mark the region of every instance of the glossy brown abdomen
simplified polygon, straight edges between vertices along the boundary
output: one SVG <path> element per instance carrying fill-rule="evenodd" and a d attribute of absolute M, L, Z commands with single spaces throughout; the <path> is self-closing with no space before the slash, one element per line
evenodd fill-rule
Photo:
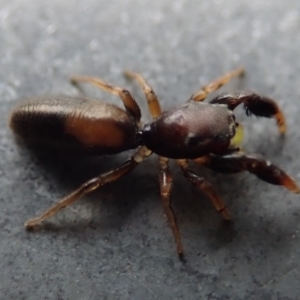
<path fill-rule="evenodd" d="M 14 132 L 30 145 L 55 148 L 59 151 L 67 151 L 68 153 L 83 154 L 93 154 L 97 155 L 106 154 L 114 154 L 137 146 L 136 136 L 138 129 L 136 124 L 131 116 L 125 111 L 112 104 L 102 103 L 96 100 L 79 97 L 59 96 L 46 96 L 33 98 L 20 103 L 13 111 L 10 120 L 10 125 Z"/>

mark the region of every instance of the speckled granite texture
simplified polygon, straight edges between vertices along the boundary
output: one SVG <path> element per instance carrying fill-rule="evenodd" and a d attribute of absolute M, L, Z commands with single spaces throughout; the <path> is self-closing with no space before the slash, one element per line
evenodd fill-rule
<path fill-rule="evenodd" d="M 221 89 L 246 88 L 276 98 L 286 115 L 289 129 L 285 139 L 279 139 L 274 120 L 248 119 L 240 109 L 236 115 L 245 125 L 245 149 L 250 153 L 259 152 L 284 169 L 300 183 L 300 78 L 300 13 L 300 5 L 298 0 L 250 1 L 181 1 L 89 0 L 77 2 L 69 0 L 51 1 L 0 0 L 0 156 L 0 227 L 0 299 L 247 299 L 299 299 L 300 233 L 300 197 L 283 189 L 267 184 L 248 174 L 224 176 L 194 167 L 214 184 L 228 205 L 234 220 L 233 224 L 227 226 L 205 197 L 186 182 L 176 166 L 171 164 L 174 177 L 173 206 L 179 223 L 186 254 L 186 264 L 178 260 L 172 234 L 164 216 L 158 189 L 158 167 L 156 157 L 151 158 L 125 178 L 101 189 L 75 204 L 47 222 L 45 229 L 35 233 L 27 233 L 23 227 L 23 222 L 41 212 L 87 179 L 122 162 L 129 156 L 129 152 L 110 158 L 95 158 L 76 161 L 70 158 L 37 157 L 16 144 L 7 125 L 9 111 L 19 98 L 39 94 L 63 94 L 74 95 L 79 93 L 68 81 L 71 74 L 96 75 L 133 91 L 144 112 L 144 120 L 149 120 L 143 96 L 137 87 L 122 77 L 122 69 L 131 69 L 143 73 L 155 89 L 165 109 L 184 102 L 197 88 L 229 70 L 241 65 L 247 68 L 247 76 Z M 86 85 L 84 93 L 117 103 L 118 99 Z"/>

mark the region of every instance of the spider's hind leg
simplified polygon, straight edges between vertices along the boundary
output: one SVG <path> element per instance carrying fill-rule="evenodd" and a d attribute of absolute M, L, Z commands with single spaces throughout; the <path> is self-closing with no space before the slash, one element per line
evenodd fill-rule
<path fill-rule="evenodd" d="M 89 180 L 83 184 L 76 190 L 71 193 L 62 199 L 57 203 L 51 207 L 38 217 L 30 219 L 24 224 L 27 229 L 32 229 L 37 226 L 44 221 L 58 213 L 62 209 L 70 205 L 81 198 L 85 195 L 108 183 L 112 182 L 120 178 L 128 173 L 134 169 L 138 164 L 142 162 L 145 157 L 151 155 L 151 152 L 147 148 L 142 146 L 137 151 L 132 157 L 120 166 L 110 171 L 103 173 L 96 177 Z"/>
<path fill-rule="evenodd" d="M 159 101 L 153 89 L 141 74 L 132 72 L 130 71 L 124 71 L 124 74 L 126 78 L 137 80 L 135 81 L 139 84 L 143 91 L 145 95 L 150 113 L 153 119 L 155 119 L 160 116 L 161 112 L 161 109 Z"/>

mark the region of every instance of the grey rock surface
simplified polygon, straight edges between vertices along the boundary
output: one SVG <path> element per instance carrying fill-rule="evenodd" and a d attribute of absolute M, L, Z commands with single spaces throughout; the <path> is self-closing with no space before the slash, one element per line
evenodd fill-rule
<path fill-rule="evenodd" d="M 145 121 L 150 120 L 143 95 L 136 86 L 123 78 L 122 71 L 128 69 L 140 72 L 149 80 L 165 109 L 182 103 L 200 86 L 238 66 L 244 65 L 248 72 L 244 79 L 235 81 L 222 89 L 246 88 L 277 99 L 287 118 L 288 132 L 284 140 L 279 138 L 274 120 L 247 118 L 240 109 L 236 114 L 245 126 L 245 150 L 260 153 L 284 169 L 300 183 L 300 101 L 300 34 L 300 4 L 297 0 L 279 1 L 220 1 L 148 1 L 126 0 L 46 1 L 0 0 L 0 153 L 0 222 L 1 226 L 0 255 L 0 299 L 249 299 L 299 299 L 300 261 L 300 197 L 282 188 L 267 184 L 247 173 L 224 176 L 196 167 L 192 167 L 208 178 L 222 195 L 230 210 L 234 221 L 231 225 L 226 225 L 205 196 L 187 183 L 176 166 L 172 163 L 172 172 L 174 176 L 173 205 L 180 228 L 186 255 L 186 263 L 178 261 L 173 236 L 164 216 L 158 189 L 158 165 L 155 156 L 149 159 L 128 176 L 93 193 L 48 221 L 43 230 L 33 233 L 25 232 L 23 222 L 40 213 L 86 180 L 123 162 L 131 153 L 125 153 L 112 157 L 75 160 L 62 157 L 37 157 L 16 143 L 7 125 L 9 112 L 20 98 L 40 94 L 62 94 L 75 95 L 81 93 L 68 83 L 71 74 L 95 75 L 115 84 L 128 87 L 135 95 L 143 110 Z M 83 93 L 120 104 L 119 100 L 85 85 Z"/>

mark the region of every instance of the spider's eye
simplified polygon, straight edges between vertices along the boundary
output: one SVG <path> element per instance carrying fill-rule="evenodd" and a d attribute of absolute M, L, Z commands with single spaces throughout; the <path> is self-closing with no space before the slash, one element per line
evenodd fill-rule
<path fill-rule="evenodd" d="M 189 147 L 194 147 L 198 145 L 199 141 L 199 137 L 195 136 L 191 137 L 189 137 L 187 144 Z"/>

